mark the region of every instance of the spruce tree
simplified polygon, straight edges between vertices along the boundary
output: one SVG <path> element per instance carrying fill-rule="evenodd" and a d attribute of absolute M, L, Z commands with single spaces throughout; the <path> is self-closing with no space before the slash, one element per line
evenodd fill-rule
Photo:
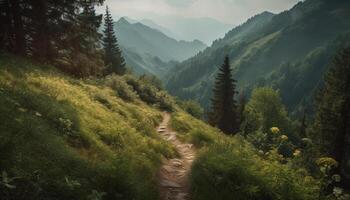
<path fill-rule="evenodd" d="M 319 95 L 317 109 L 317 113 L 315 123 L 315 131 L 314 140 L 318 141 L 321 153 L 326 156 L 330 156 L 339 162 L 339 173 L 346 175 L 349 180 L 350 176 L 350 173 L 348 161 L 350 157 L 350 82 L 350 48 L 347 48 L 340 53 L 333 61 L 333 65 L 326 76 L 325 80 L 325 84 Z"/>
<path fill-rule="evenodd" d="M 117 38 L 115 34 L 113 24 L 113 20 L 108 8 L 109 7 L 106 7 L 105 22 L 104 26 L 105 26 L 104 32 L 103 45 L 105 53 L 105 58 L 104 60 L 107 67 L 106 74 L 116 73 L 120 75 L 122 75 L 126 73 L 125 61 L 119 48 Z"/>
<path fill-rule="evenodd" d="M 235 81 L 232 77 L 232 73 L 230 65 L 230 61 L 227 55 L 223 64 L 220 68 L 216 78 L 215 85 L 213 91 L 212 106 L 210 115 L 209 119 L 209 123 L 214 126 L 215 126 L 227 134 L 234 134 L 238 131 L 239 127 L 238 122 L 237 107 L 236 102 L 234 98 L 236 93 L 235 88 L 236 90 Z"/>

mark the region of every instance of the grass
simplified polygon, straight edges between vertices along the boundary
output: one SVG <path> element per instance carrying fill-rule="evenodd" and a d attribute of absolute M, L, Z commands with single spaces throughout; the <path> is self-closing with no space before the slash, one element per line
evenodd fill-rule
<path fill-rule="evenodd" d="M 172 128 L 178 132 L 181 140 L 195 144 L 198 150 L 198 156 L 193 165 L 191 177 L 193 200 L 235 199 L 240 200 L 314 200 L 318 190 L 318 183 L 301 169 L 297 170 L 279 162 L 279 156 L 275 151 L 267 155 L 261 155 L 249 144 L 239 137 L 230 137 L 223 134 L 218 130 L 187 114 L 174 104 L 172 98 L 154 87 L 129 76 L 98 79 L 79 80 L 66 76 L 49 66 L 34 64 L 27 60 L 7 55 L 0 57 L 0 173 L 0 195 L 4 200 L 13 199 L 69 199 L 76 200 L 96 199 L 151 200 L 158 199 L 157 184 L 157 174 L 163 157 L 171 158 L 177 156 L 176 150 L 158 136 L 154 128 L 162 119 L 160 108 L 174 111 L 171 121 Z"/>
<path fill-rule="evenodd" d="M 192 195 L 194 200 L 220 200 L 225 199 L 248 200 L 314 200 L 318 199 L 319 183 L 306 173 L 306 170 L 300 169 L 293 169 L 289 164 L 282 164 L 279 162 L 280 156 L 276 151 L 272 151 L 267 155 L 261 155 L 248 143 L 238 136 L 232 137 L 224 135 L 216 129 L 209 126 L 198 120 L 194 120 L 187 114 L 180 112 L 174 114 L 171 123 L 173 129 L 179 132 L 182 139 L 195 144 L 199 151 L 198 156 L 192 167 L 191 181 L 192 189 Z"/>
<path fill-rule="evenodd" d="M 5 199 L 93 199 L 99 195 L 106 199 L 157 199 L 156 174 L 160 166 L 162 157 L 172 157 L 176 155 L 175 149 L 159 138 L 154 129 L 162 119 L 160 111 L 156 107 L 148 105 L 135 96 L 132 101 L 125 101 L 110 87 L 102 80 L 79 80 L 71 78 L 57 71 L 50 66 L 36 65 L 27 60 L 6 55 L 0 57 L 0 171 L 4 171 L 11 178 L 16 178 L 11 182 L 16 188 L 6 187 L 0 184 L 0 194 Z"/>

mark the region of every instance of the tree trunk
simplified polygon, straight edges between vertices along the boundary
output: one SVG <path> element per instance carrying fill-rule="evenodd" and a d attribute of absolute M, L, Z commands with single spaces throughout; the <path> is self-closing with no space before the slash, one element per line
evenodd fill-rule
<path fill-rule="evenodd" d="M 39 61 L 43 62 L 49 60 L 50 58 L 50 43 L 49 36 L 48 38 L 49 33 L 47 10 L 47 2 L 44 0 L 34 0 L 36 1 L 32 1 L 33 9 L 33 22 L 34 26 L 33 43 L 33 57 Z"/>
<path fill-rule="evenodd" d="M 11 0 L 10 3 L 10 7 L 12 15 L 13 22 L 14 44 L 14 52 L 19 55 L 25 55 L 26 53 L 26 46 L 25 41 L 26 43 L 24 29 L 23 25 L 23 21 L 22 17 L 20 1 L 18 0 Z"/>

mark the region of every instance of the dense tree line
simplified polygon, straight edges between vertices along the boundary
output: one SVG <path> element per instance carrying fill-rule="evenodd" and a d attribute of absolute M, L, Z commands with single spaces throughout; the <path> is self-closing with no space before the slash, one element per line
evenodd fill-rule
<path fill-rule="evenodd" d="M 83 77 L 93 75 L 102 75 L 104 71 L 104 53 L 101 44 L 102 35 L 98 31 L 102 21 L 102 15 L 95 14 L 95 6 L 102 5 L 105 0 L 75 0 L 67 1 L 45 0 L 5 0 L 0 1 L 1 5 L 0 15 L 1 19 L 0 42 L 0 47 L 1 51 L 10 52 L 17 55 L 31 57 L 40 62 L 47 63 L 51 63 L 72 74 L 79 77 Z M 116 52 L 118 57 L 121 57 L 121 51 Z"/>
<path fill-rule="evenodd" d="M 308 117 L 308 112 L 305 107 L 298 120 L 290 118 L 287 110 L 281 99 L 279 90 L 276 90 L 270 87 L 263 87 L 255 88 L 252 93 L 247 104 L 243 91 L 237 99 L 235 81 L 232 77 L 229 58 L 226 57 L 224 63 L 219 69 L 214 87 L 212 101 L 212 108 L 209 114 L 209 123 L 214 126 L 220 129 L 225 133 L 232 134 L 238 133 L 248 141 L 260 152 L 264 155 L 265 153 L 276 152 L 281 156 L 281 162 L 285 163 L 289 162 L 296 168 L 303 167 L 316 177 L 324 177 L 320 179 L 322 185 L 321 190 L 323 196 L 327 196 L 332 195 L 334 187 L 340 187 L 349 188 L 350 184 L 350 167 L 349 163 L 350 153 L 350 48 L 346 48 L 335 57 L 316 100 L 315 105 L 316 111 L 314 117 Z M 327 165 L 329 171 L 322 171 L 323 165 Z M 333 178 L 339 175 L 341 181 L 336 182 Z M 239 100 L 238 104 L 235 99 Z"/>
<path fill-rule="evenodd" d="M 335 58 L 333 62 L 333 65 L 325 77 L 325 83 L 317 99 L 317 111 L 313 134 L 311 136 L 316 142 L 318 149 L 322 155 L 334 158 L 338 163 L 337 173 L 341 174 L 346 179 L 345 184 L 350 187 L 350 166 L 349 162 L 350 154 L 350 48 L 347 48 L 339 53 Z"/>

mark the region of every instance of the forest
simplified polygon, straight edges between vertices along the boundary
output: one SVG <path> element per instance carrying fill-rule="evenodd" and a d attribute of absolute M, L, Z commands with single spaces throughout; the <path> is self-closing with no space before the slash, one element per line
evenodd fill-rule
<path fill-rule="evenodd" d="M 138 4 L 109 0 L 0 0 L 0 200 L 7 200 L 247 200 L 350 200 L 350 2 L 346 0 L 304 0 L 276 14 L 267 11 L 257 14 L 226 32 L 227 24 L 204 18 L 185 18 L 180 14 L 178 27 L 168 27 L 154 16 L 153 21 L 141 17 L 133 19 L 116 12 Z M 222 28 L 224 34 L 209 45 L 197 39 L 191 40 L 180 39 L 181 19 L 199 28 Z M 183 10 L 187 4 L 165 4 Z M 135 0 L 144 8 L 143 0 Z M 158 7 L 152 4 L 151 9 L 156 11 Z M 146 12 L 141 12 L 141 16 L 148 16 Z"/>

